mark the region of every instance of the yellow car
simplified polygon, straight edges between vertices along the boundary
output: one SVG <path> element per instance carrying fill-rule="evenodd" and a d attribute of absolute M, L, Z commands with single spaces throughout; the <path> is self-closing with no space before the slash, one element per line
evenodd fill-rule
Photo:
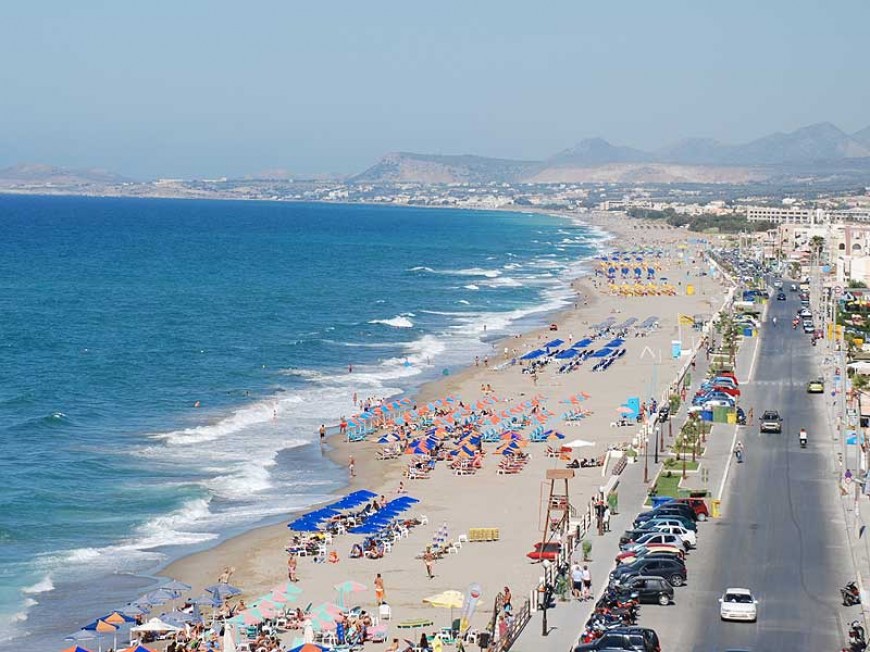
<path fill-rule="evenodd" d="M 824 393 L 824 384 L 822 379 L 815 379 L 810 381 L 807 385 L 807 393 Z"/>

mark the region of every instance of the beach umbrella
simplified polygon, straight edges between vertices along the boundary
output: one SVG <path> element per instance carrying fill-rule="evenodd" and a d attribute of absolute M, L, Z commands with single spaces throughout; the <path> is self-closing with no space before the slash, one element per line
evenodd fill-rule
<path fill-rule="evenodd" d="M 218 583 L 205 588 L 206 592 L 210 593 L 221 600 L 225 600 L 228 598 L 242 593 L 241 589 L 230 585 L 227 583 Z"/>
<path fill-rule="evenodd" d="M 548 441 L 552 441 L 564 439 L 565 435 L 554 430 L 549 430 L 544 433 Z"/>
<path fill-rule="evenodd" d="M 76 642 L 86 640 L 92 640 L 96 638 L 95 634 L 91 631 L 81 630 L 73 634 L 65 637 L 64 640 Z"/>
<path fill-rule="evenodd" d="M 292 648 L 287 652 L 325 652 L 329 649 L 313 643 L 303 643 L 300 645 Z"/>
<path fill-rule="evenodd" d="M 214 595 L 209 593 L 206 593 L 193 599 L 192 603 L 196 605 L 203 605 L 208 606 L 214 608 L 221 606 L 222 602 L 219 598 Z"/>
<path fill-rule="evenodd" d="M 423 602 L 437 608 L 450 609 L 450 618 L 451 624 L 453 619 L 453 610 L 461 608 L 464 604 L 464 594 L 456 590 L 447 590 L 443 592 L 423 599 Z"/>
<path fill-rule="evenodd" d="M 161 587 L 168 590 L 181 592 L 190 590 L 191 586 L 177 580 L 173 579 Z"/>
<path fill-rule="evenodd" d="M 366 586 L 358 582 L 348 580 L 334 586 L 334 588 L 338 594 L 338 604 L 342 607 L 346 607 L 345 598 L 347 594 L 365 591 L 368 590 Z"/>
<path fill-rule="evenodd" d="M 140 644 L 129 647 L 122 650 L 119 652 L 156 652 L 154 649 L 146 647 Z"/>
<path fill-rule="evenodd" d="M 130 616 L 145 615 L 150 613 L 149 605 L 136 603 L 135 602 L 129 604 L 122 609 L 121 612 L 126 615 Z"/>
<path fill-rule="evenodd" d="M 573 448 L 590 447 L 595 446 L 596 443 L 580 439 L 577 439 L 570 442 L 563 444 L 563 446 L 569 448 Z"/>
<path fill-rule="evenodd" d="M 170 589 L 160 588 L 146 594 L 143 596 L 147 602 L 153 605 L 158 605 L 176 599 L 181 593 Z"/>
<path fill-rule="evenodd" d="M 98 619 L 82 627 L 82 629 L 96 632 L 98 634 L 103 634 L 112 633 L 114 638 L 113 650 L 117 648 L 117 642 L 116 633 L 118 629 L 118 626 L 104 621 L 100 619 Z M 98 636 L 98 648 L 101 652 L 101 643 L 102 637 Z"/>
<path fill-rule="evenodd" d="M 62 652 L 91 652 L 91 651 L 76 645 L 63 649 Z"/>
<path fill-rule="evenodd" d="M 334 618 L 328 614 L 322 613 L 312 614 L 307 622 L 311 625 L 312 630 L 316 631 L 331 630 L 336 628 L 336 624 Z"/>
<path fill-rule="evenodd" d="M 121 626 L 126 623 L 135 623 L 136 619 L 119 611 L 114 611 L 99 619 L 114 625 Z"/>
<path fill-rule="evenodd" d="M 257 607 L 247 609 L 228 621 L 234 624 L 242 624 L 248 626 L 259 625 L 265 618 L 264 614 Z"/>

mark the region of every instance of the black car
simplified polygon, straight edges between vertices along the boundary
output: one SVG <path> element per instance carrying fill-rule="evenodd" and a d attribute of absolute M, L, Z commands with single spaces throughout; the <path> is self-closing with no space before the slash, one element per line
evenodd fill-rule
<path fill-rule="evenodd" d="M 632 563 L 618 566 L 609 574 L 612 585 L 621 587 L 623 582 L 634 576 L 653 576 L 665 578 L 672 586 L 678 587 L 685 583 L 688 573 L 683 562 L 671 556 L 667 557 L 648 557 L 643 557 Z"/>
<path fill-rule="evenodd" d="M 692 507 L 686 503 L 672 502 L 668 502 L 655 509 L 639 514 L 633 523 L 636 528 L 646 521 L 657 516 L 682 516 L 694 522 L 697 520 L 697 515 Z"/>
<path fill-rule="evenodd" d="M 664 606 L 668 605 L 673 601 L 674 593 L 674 588 L 667 580 L 661 577 L 637 575 L 630 578 L 623 584 L 620 585 L 620 593 L 631 594 L 636 594 L 638 601 L 642 603 L 655 603 Z"/>
<path fill-rule="evenodd" d="M 778 301 L 784 301 L 786 300 L 786 296 L 784 292 L 780 291 L 777 295 L 777 297 L 776 297 Z"/>
<path fill-rule="evenodd" d="M 573 652 L 581 652 L 597 650 L 629 650 L 637 652 L 660 652 L 661 648 L 658 636 L 655 631 L 649 628 L 637 627 L 620 627 L 607 630 L 602 637 L 591 643 L 576 645 Z"/>

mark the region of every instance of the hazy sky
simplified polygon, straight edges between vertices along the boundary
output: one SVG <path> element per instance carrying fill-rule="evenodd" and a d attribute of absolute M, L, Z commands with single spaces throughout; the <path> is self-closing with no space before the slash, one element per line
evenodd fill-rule
<path fill-rule="evenodd" d="M 870 125 L 870 6 L 869 0 L 691 0 L 437 1 L 221 0 L 2 0 L 0 14 L 0 166 L 23 162 L 106 168 L 135 177 L 238 175 L 273 168 L 302 172 L 357 172 L 389 150 L 466 154 L 541 159 L 588 136 L 601 136 L 615 143 L 651 149 L 686 136 L 706 136 L 734 142 L 827 120 L 850 132 Z"/>

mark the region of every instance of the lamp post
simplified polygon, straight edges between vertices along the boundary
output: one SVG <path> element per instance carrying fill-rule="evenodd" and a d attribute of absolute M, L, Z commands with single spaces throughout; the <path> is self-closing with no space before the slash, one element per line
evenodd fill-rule
<path fill-rule="evenodd" d="M 656 420 L 654 427 L 654 440 L 655 438 L 654 447 L 654 464 L 658 466 L 659 460 L 659 438 L 661 427 Z"/>
<path fill-rule="evenodd" d="M 648 438 L 646 425 L 643 431 L 644 443 L 644 476 L 643 481 L 645 485 L 649 482 L 648 465 Z"/>
<path fill-rule="evenodd" d="M 545 559 L 542 563 L 545 573 L 538 591 L 541 599 L 540 605 L 542 612 L 542 636 L 548 636 L 548 628 L 547 615 L 551 594 L 550 585 L 548 577 L 550 565 L 551 565 L 550 561 Z"/>

